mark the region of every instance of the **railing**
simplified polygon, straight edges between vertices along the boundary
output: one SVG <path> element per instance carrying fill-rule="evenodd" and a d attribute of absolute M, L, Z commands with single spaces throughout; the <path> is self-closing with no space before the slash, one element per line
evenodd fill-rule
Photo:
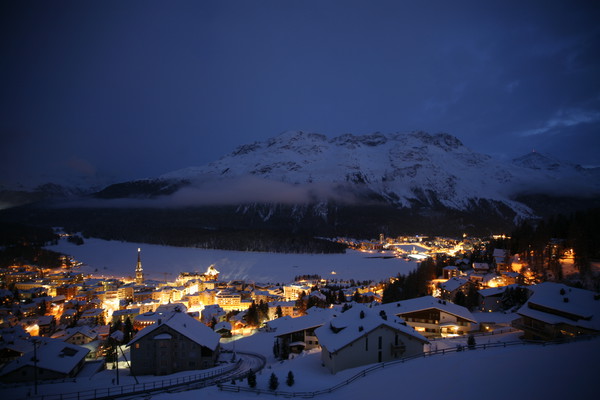
<path fill-rule="evenodd" d="M 207 372 L 188 376 L 148 382 L 135 384 L 99 388 L 76 392 L 59 394 L 53 394 L 28 397 L 28 399 L 43 400 L 88 400 L 109 398 L 113 398 L 126 395 L 133 395 L 141 393 L 147 393 L 150 391 L 163 390 L 183 385 L 195 383 L 227 373 L 240 366 L 241 358 L 238 362 L 219 368 L 212 369 Z"/>
<path fill-rule="evenodd" d="M 513 327 L 506 327 L 508 328 L 503 328 L 501 329 L 488 332 L 469 332 L 466 334 L 458 336 L 456 336 L 456 338 L 467 337 L 472 334 L 475 337 L 486 336 L 490 336 L 505 333 L 518 331 L 520 330 Z M 430 341 L 445 340 L 449 339 L 446 337 L 436 337 L 432 338 L 426 338 Z"/>
<path fill-rule="evenodd" d="M 344 381 L 336 385 L 329 388 L 310 392 L 294 392 L 252 388 L 228 384 L 218 384 L 219 389 L 223 391 L 236 392 L 251 392 L 257 394 L 267 394 L 271 395 L 289 397 L 312 398 L 319 395 L 330 393 L 343 387 L 348 385 L 358 379 L 363 377 L 372 372 L 390 366 L 404 363 L 411 360 L 433 356 L 472 350 L 484 350 L 489 348 L 502 347 L 508 347 L 518 345 L 552 345 L 582 340 L 590 340 L 599 336 L 597 335 L 590 335 L 588 336 L 581 336 L 552 342 L 542 341 L 521 341 L 503 342 L 484 344 L 471 346 L 459 345 L 453 348 L 430 351 L 393 361 L 379 363 L 363 370 Z"/>

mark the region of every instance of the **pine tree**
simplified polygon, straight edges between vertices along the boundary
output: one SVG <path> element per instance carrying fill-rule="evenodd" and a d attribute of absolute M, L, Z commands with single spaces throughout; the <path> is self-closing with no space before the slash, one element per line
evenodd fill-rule
<path fill-rule="evenodd" d="M 275 314 L 276 318 L 280 318 L 284 316 L 283 315 L 282 309 L 280 305 L 279 304 L 276 308 L 276 310 Z"/>
<path fill-rule="evenodd" d="M 293 386 L 295 382 L 293 373 L 291 372 L 293 371 L 289 371 L 287 377 L 286 382 L 287 386 Z"/>
<path fill-rule="evenodd" d="M 253 388 L 256 387 L 256 376 L 255 372 L 251 369 L 247 376 L 247 382 L 249 386 L 249 387 Z"/>
<path fill-rule="evenodd" d="M 271 390 L 275 390 L 278 388 L 279 384 L 279 382 L 277 376 L 273 373 L 272 373 L 269 380 L 269 387 Z"/>

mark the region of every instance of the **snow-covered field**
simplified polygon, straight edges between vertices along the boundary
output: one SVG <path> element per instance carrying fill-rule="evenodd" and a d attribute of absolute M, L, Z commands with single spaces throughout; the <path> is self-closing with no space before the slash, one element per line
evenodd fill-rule
<path fill-rule="evenodd" d="M 406 274 L 416 267 L 416 263 L 397 258 L 387 258 L 377 257 L 377 253 L 372 254 L 349 250 L 344 254 L 291 254 L 244 252 L 175 247 L 103 240 L 91 238 L 85 240 L 85 245 L 77 246 L 63 239 L 55 246 L 48 246 L 49 249 L 71 255 L 77 260 L 84 263 L 81 271 L 98 275 L 124 277 L 133 276 L 137 259 L 137 248 L 142 248 L 142 265 L 147 278 L 159 280 L 174 280 L 180 272 L 189 271 L 204 272 L 209 265 L 214 264 L 221 273 L 220 280 L 244 280 L 258 282 L 291 282 L 295 276 L 303 274 L 318 274 L 328 279 L 384 280 L 399 273 Z"/>
<path fill-rule="evenodd" d="M 593 398 L 596 390 L 595 378 L 600 351 L 600 338 L 595 340 L 559 345 L 529 345 L 462 352 L 418 359 L 380 369 L 330 394 L 320 395 L 318 399 L 364 399 L 381 397 L 432 399 L 448 398 L 500 400 L 510 399 L 578 399 Z M 313 391 L 330 387 L 349 378 L 364 369 L 364 367 L 343 371 L 333 376 L 321 364 L 319 351 L 299 356 L 295 359 L 270 365 L 257 376 L 257 388 L 267 390 L 270 373 L 275 373 L 279 380 L 279 391 Z M 215 386 L 201 390 L 174 394 L 153 395 L 152 400 L 179 400 L 196 399 L 201 396 L 214 399 L 243 400 L 269 397 L 252 393 L 235 393 L 219 391 Z M 296 383 L 290 388 L 285 383 L 288 371 L 293 371 Z M 260 334 L 244 340 L 252 341 L 253 346 L 257 345 Z M 499 340 L 516 339 L 513 334 Z M 247 387 L 247 383 L 243 381 L 237 385 Z M 496 341 L 486 336 L 485 341 Z"/>

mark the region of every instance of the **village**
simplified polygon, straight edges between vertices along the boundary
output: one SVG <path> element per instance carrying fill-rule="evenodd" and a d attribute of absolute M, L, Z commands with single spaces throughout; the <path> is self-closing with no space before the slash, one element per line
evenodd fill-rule
<path fill-rule="evenodd" d="M 382 282 L 325 279 L 317 275 L 301 275 L 287 283 L 264 283 L 221 280 L 218 265 L 205 266 L 205 272 L 182 272 L 172 282 L 147 279 L 144 273 L 141 248 L 137 253 L 137 261 L 131 263 L 134 280 L 88 276 L 78 271 L 77 261 L 64 259 L 63 267 L 54 270 L 34 265 L 15 265 L 3 270 L 0 294 L 0 381 L 7 387 L 37 387 L 38 382 L 57 382 L 112 369 L 124 376 L 167 376 L 185 371 L 209 370 L 223 364 L 228 352 L 237 340 L 268 332 L 272 340 L 272 354 L 262 354 L 278 360 L 286 360 L 307 352 L 319 352 L 322 365 L 333 375 L 348 369 L 412 357 L 437 348 L 439 338 L 464 338 L 471 347 L 479 335 L 509 332 L 524 341 L 552 341 L 598 334 L 600 330 L 600 295 L 593 291 L 557 282 L 556 270 L 532 268 L 526 254 L 510 254 L 509 250 L 490 246 L 494 239 L 464 238 L 459 239 L 418 237 L 385 238 L 382 234 L 379 239 L 370 241 L 338 240 L 372 257 L 401 257 L 418 261 L 417 272 L 428 264 L 436 274 L 422 283 L 424 290 L 409 298 L 402 296 L 401 276 Z M 549 242 L 549 247 L 562 262 L 563 276 L 575 274 L 573 251 Z"/>

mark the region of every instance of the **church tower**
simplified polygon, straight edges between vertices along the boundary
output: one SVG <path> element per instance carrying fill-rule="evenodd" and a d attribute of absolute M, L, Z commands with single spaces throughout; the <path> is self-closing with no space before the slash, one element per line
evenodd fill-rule
<path fill-rule="evenodd" d="M 141 262 L 141 250 L 142 249 L 138 248 L 138 256 L 137 263 L 135 271 L 135 278 L 136 284 L 142 284 L 144 281 L 144 275 Z"/>

